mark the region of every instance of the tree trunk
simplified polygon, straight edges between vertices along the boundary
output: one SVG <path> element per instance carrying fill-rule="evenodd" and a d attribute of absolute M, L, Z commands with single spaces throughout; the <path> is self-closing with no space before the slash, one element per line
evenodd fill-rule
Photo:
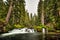
<path fill-rule="evenodd" d="M 60 15 L 60 9 L 59 11 L 59 17 Z"/>
<path fill-rule="evenodd" d="M 43 26 L 44 24 L 44 12 L 42 11 L 41 18 L 41 22 Z"/>
<path fill-rule="evenodd" d="M 11 0 L 8 12 L 6 18 L 6 23 L 8 23 L 12 10 L 12 0 Z"/>
<path fill-rule="evenodd" d="M 44 1 L 42 4 L 42 9 L 41 20 L 42 25 L 44 25 Z"/>

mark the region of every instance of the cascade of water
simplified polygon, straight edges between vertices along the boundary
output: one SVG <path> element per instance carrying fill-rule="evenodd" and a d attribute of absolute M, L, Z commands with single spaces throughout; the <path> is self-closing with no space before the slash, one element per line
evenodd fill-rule
<path fill-rule="evenodd" d="M 6 33 L 2 34 L 2 36 L 6 36 L 16 34 L 20 34 L 24 33 L 22 34 L 27 33 L 34 33 L 35 32 L 34 29 L 23 28 L 21 29 L 14 29 L 11 31 L 8 32 L 10 33 Z"/>
<path fill-rule="evenodd" d="M 44 28 L 42 28 L 42 40 L 45 40 L 45 35 L 46 29 Z"/>
<path fill-rule="evenodd" d="M 43 28 L 42 31 L 43 34 L 45 34 L 45 28 Z"/>

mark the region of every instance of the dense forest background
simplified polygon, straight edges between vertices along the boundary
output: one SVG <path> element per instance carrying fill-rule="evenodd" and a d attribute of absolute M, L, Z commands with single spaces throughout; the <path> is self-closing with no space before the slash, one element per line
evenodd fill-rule
<path fill-rule="evenodd" d="M 38 4 L 38 8 L 37 11 L 38 9 L 37 14 L 37 16 L 35 13 L 33 17 L 31 12 L 30 16 L 29 17 L 29 13 L 26 9 L 25 11 L 25 0 L 5 0 L 7 1 L 0 0 L 0 32 L 6 32 L 13 29 L 18 28 L 25 28 L 23 27 L 34 28 L 36 30 L 41 31 L 42 28 L 47 28 L 49 32 L 50 31 L 60 30 L 60 0 L 43 0 L 45 1 L 40 0 Z"/>

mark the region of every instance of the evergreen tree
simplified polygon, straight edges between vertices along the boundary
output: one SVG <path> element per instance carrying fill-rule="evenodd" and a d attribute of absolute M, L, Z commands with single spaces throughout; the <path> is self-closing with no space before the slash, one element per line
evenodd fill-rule
<path fill-rule="evenodd" d="M 3 0 L 0 0 L 0 21 L 5 21 L 5 19 L 7 12 L 5 2 L 4 4 Z"/>
<path fill-rule="evenodd" d="M 44 3 L 44 8 L 42 11 L 42 2 L 43 4 L 42 0 L 40 0 L 40 1 L 38 5 L 38 24 L 40 24 L 41 20 L 41 15 L 43 10 L 44 10 L 44 24 L 47 25 L 49 24 L 50 25 L 53 27 L 57 26 L 56 25 L 56 18 L 59 18 L 57 17 L 58 15 L 57 8 L 58 8 L 57 4 L 57 0 L 45 0 Z"/>
<path fill-rule="evenodd" d="M 1 33 L 5 32 L 4 28 L 5 24 L 5 20 L 7 12 L 5 2 L 2 1 L 4 0 L 0 0 L 0 33 Z"/>
<path fill-rule="evenodd" d="M 25 15 L 25 22 L 24 26 L 27 27 L 31 26 L 30 25 L 30 23 L 29 20 L 30 22 L 29 15 L 29 14 L 26 10 Z"/>
<path fill-rule="evenodd" d="M 48 24 L 52 26 L 53 27 L 57 26 L 56 25 L 56 21 L 57 13 L 57 9 L 56 11 L 57 7 L 56 4 L 56 0 L 48 0 L 50 1 L 45 1 L 45 24 L 48 25 Z"/>
<path fill-rule="evenodd" d="M 5 6 L 6 6 L 5 13 L 4 13 L 5 15 L 4 15 L 6 19 L 5 21 L 6 21 L 6 23 L 9 23 L 6 25 L 6 27 L 9 30 L 15 27 L 14 26 L 15 24 L 24 25 L 24 21 L 25 21 L 25 0 L 6 0 L 6 2 L 4 2 L 5 3 Z M 4 7 L 4 6 L 3 7 Z M 5 13 L 6 13 L 6 14 Z M 2 16 L 3 17 L 3 16 Z"/>
<path fill-rule="evenodd" d="M 60 29 L 60 0 L 56 0 L 56 4 L 57 8 L 56 10 L 57 10 L 56 22 L 56 26 L 55 29 Z"/>
<path fill-rule="evenodd" d="M 43 26 L 44 24 L 44 2 L 41 0 L 40 0 L 38 6 L 38 25 L 42 24 Z"/>
<path fill-rule="evenodd" d="M 8 1 L 10 2 L 9 5 L 8 13 L 7 14 L 6 19 L 6 23 L 8 23 L 12 12 L 12 7 L 13 9 L 12 4 L 13 6 L 13 0 Z"/>
<path fill-rule="evenodd" d="M 23 25 L 24 24 L 25 14 L 25 1 L 23 0 L 13 0 L 12 8 L 13 7 L 11 14 L 10 19 L 9 23 L 10 21 L 10 24 L 18 24 L 16 23 Z M 7 0 L 7 6 L 9 6 L 10 0 Z"/>

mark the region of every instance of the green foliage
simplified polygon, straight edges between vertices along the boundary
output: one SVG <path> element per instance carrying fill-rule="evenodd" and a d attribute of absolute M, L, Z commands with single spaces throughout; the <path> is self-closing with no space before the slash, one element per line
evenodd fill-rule
<path fill-rule="evenodd" d="M 56 30 L 57 33 L 60 33 L 60 30 Z"/>
<path fill-rule="evenodd" d="M 38 19 L 37 23 L 39 26 L 41 22 L 41 18 L 42 8 L 42 0 L 40 0 L 38 4 Z"/>
<path fill-rule="evenodd" d="M 7 13 L 7 9 L 5 3 L 4 4 L 3 0 L 0 0 L 0 20 L 5 20 L 6 15 Z"/>
<path fill-rule="evenodd" d="M 43 3 L 42 0 L 40 0 L 38 5 L 38 15 L 37 16 L 34 14 L 34 16 L 32 16 L 32 13 L 30 17 L 29 14 L 27 11 L 25 11 L 25 0 L 13 0 L 13 9 L 12 9 L 12 13 L 11 13 L 10 19 L 9 19 L 9 23 L 6 25 L 6 31 L 8 31 L 14 29 L 14 28 L 23 28 L 23 27 L 34 27 L 35 30 L 39 29 L 39 30 L 42 30 L 42 28 L 45 28 L 48 29 L 49 31 L 54 30 L 54 27 L 56 26 L 57 28 L 60 28 L 60 16 L 58 16 L 59 15 L 59 10 L 60 10 L 60 1 L 59 0 L 46 0 Z M 7 14 L 10 3 L 10 0 L 7 0 L 7 2 L 3 2 L 3 0 L 0 0 L 0 21 L 5 22 L 6 14 Z M 41 13 L 42 13 L 42 7 L 44 7 L 44 16 L 45 18 L 44 18 L 44 23 L 47 25 L 48 23 L 51 23 L 52 25 L 50 25 L 48 28 L 47 26 L 41 24 Z M 44 4 L 44 5 L 43 4 Z M 42 5 L 43 5 L 43 6 Z M 31 19 L 30 19 L 31 18 Z M 56 24 L 56 25 L 55 25 Z"/>
<path fill-rule="evenodd" d="M 48 28 L 50 30 L 50 29 L 54 29 L 55 26 L 58 27 L 59 24 L 59 22 L 58 22 L 59 21 L 59 18 L 58 15 L 60 14 L 58 13 L 59 11 L 57 10 L 57 7 L 58 9 L 60 8 L 60 5 L 59 4 L 60 2 L 59 0 L 46 0 L 43 3 L 42 0 L 40 0 L 38 5 L 38 24 L 40 24 L 41 23 L 41 13 L 42 13 L 42 7 L 44 7 L 44 22 L 46 26 L 48 23 L 52 23 L 53 26 Z M 41 5 L 44 3 L 44 6 Z M 58 20 L 58 21 L 57 20 Z"/>
<path fill-rule="evenodd" d="M 5 20 L 4 19 L 0 19 L 0 21 L 5 22 Z"/>
<path fill-rule="evenodd" d="M 9 24 L 8 23 L 5 27 L 6 31 L 8 32 L 8 31 L 13 29 L 11 25 Z"/>
<path fill-rule="evenodd" d="M 40 24 L 40 26 L 34 26 L 34 29 L 40 31 L 42 31 L 42 28 L 44 28 L 48 30 L 49 32 L 54 31 L 56 30 L 54 28 L 50 26 L 50 27 Z"/>
<path fill-rule="evenodd" d="M 24 24 L 25 18 L 25 0 L 13 0 L 13 7 L 10 18 L 9 22 L 9 26 L 10 25 L 12 29 L 15 28 L 20 28 L 22 24 L 24 27 L 25 22 Z M 10 0 L 7 0 L 6 4 L 7 8 L 8 8 L 10 4 Z"/>
<path fill-rule="evenodd" d="M 59 30 L 60 30 L 60 22 L 58 22 L 56 26 L 58 26 L 54 29 Z"/>
<path fill-rule="evenodd" d="M 48 31 L 51 32 L 55 31 L 55 29 L 51 27 L 47 27 Z"/>
<path fill-rule="evenodd" d="M 15 28 L 22 28 L 24 27 L 19 24 L 15 24 L 14 27 Z"/>
<path fill-rule="evenodd" d="M 41 26 L 36 27 L 41 29 L 43 28 L 46 28 L 46 26 L 41 24 L 39 25 Z"/>
<path fill-rule="evenodd" d="M 41 24 L 38 26 L 34 26 L 34 29 L 40 32 L 41 30 L 42 32 L 42 28 L 47 28 L 47 26 Z"/>

